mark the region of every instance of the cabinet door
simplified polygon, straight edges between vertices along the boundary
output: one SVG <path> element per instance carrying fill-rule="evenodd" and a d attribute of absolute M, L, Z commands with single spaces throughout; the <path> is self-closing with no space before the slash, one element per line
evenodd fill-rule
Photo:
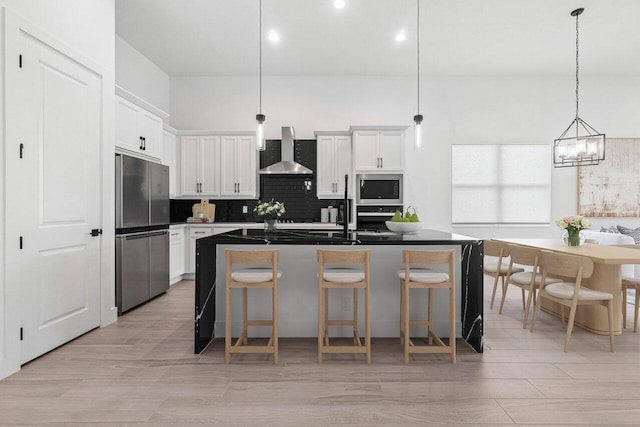
<path fill-rule="evenodd" d="M 317 187 L 317 198 L 333 198 L 336 191 L 336 165 L 334 137 L 332 136 L 319 136 L 317 139 L 317 163 L 316 167 Z"/>
<path fill-rule="evenodd" d="M 336 185 L 337 195 L 340 199 L 344 194 L 344 179 L 345 175 L 349 175 L 349 187 L 352 187 L 353 181 L 351 153 L 351 138 L 348 136 L 335 136 L 335 143 Z"/>
<path fill-rule="evenodd" d="M 405 153 L 404 146 L 404 132 L 400 131 L 381 131 L 379 138 L 379 151 L 381 159 L 381 168 L 386 171 L 402 171 L 404 168 L 404 157 Z"/>
<path fill-rule="evenodd" d="M 161 119 L 153 114 L 141 109 L 139 116 L 139 131 L 144 140 L 142 153 L 153 158 L 162 159 L 162 129 L 163 123 Z"/>
<path fill-rule="evenodd" d="M 206 136 L 200 137 L 201 155 L 200 169 L 199 170 L 201 187 L 200 195 L 207 196 L 218 196 L 220 193 L 220 161 L 219 157 L 220 149 L 220 137 L 216 136 Z"/>
<path fill-rule="evenodd" d="M 169 195 L 172 197 L 180 194 L 176 191 L 178 189 L 177 182 L 178 173 L 177 175 L 176 146 L 176 136 L 170 132 L 163 131 L 163 149 L 162 164 L 163 164 L 169 167 Z"/>
<path fill-rule="evenodd" d="M 170 279 L 175 283 L 184 273 L 185 250 L 184 249 L 184 229 L 172 230 L 170 232 Z"/>
<path fill-rule="evenodd" d="M 236 181 L 238 184 L 236 196 L 251 197 L 256 197 L 256 183 L 257 179 L 256 162 L 256 153 L 255 140 L 253 136 L 238 136 L 236 146 Z"/>
<path fill-rule="evenodd" d="M 379 170 L 378 138 L 378 131 L 359 131 L 354 133 L 354 159 L 355 167 L 356 171 Z"/>
<path fill-rule="evenodd" d="M 181 138 L 180 181 L 181 195 L 199 195 L 200 184 L 199 177 L 200 148 L 198 136 L 185 136 Z"/>
<path fill-rule="evenodd" d="M 237 137 L 233 136 L 224 136 L 221 138 L 220 155 L 220 194 L 223 196 L 237 196 L 236 164 L 236 155 Z"/>
<path fill-rule="evenodd" d="M 138 132 L 138 120 L 139 108 L 133 104 L 119 97 L 115 98 L 115 146 L 124 149 L 136 152 L 142 152 L 141 148 L 142 144 L 140 139 L 141 135 Z"/>

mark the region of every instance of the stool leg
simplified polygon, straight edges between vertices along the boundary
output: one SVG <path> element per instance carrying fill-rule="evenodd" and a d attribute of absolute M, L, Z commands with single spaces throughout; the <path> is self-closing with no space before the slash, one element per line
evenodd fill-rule
<path fill-rule="evenodd" d="M 272 292 L 272 333 L 274 349 L 274 364 L 278 364 L 278 339 L 279 335 L 278 326 L 278 294 L 277 285 L 274 285 Z"/>
<path fill-rule="evenodd" d="M 433 344 L 432 333 L 433 311 L 433 289 L 429 287 L 428 292 L 428 325 L 427 330 L 428 344 L 431 345 Z"/>
<path fill-rule="evenodd" d="M 366 357 L 366 361 L 369 365 L 371 362 L 371 341 L 370 318 L 370 287 L 368 283 L 364 290 L 365 294 L 365 335 Z"/>
<path fill-rule="evenodd" d="M 231 346 L 231 293 L 232 289 L 227 286 L 225 294 L 225 363 L 229 364 L 231 360 L 231 352 L 230 354 Z"/>
<path fill-rule="evenodd" d="M 354 307 L 353 314 L 353 340 L 355 345 L 360 345 L 360 342 L 358 332 L 358 297 L 357 288 L 353 288 L 353 296 L 354 300 L 353 307 Z"/>
<path fill-rule="evenodd" d="M 451 348 L 451 361 L 454 365 L 456 362 L 456 326 L 455 322 L 456 318 L 455 301 L 455 283 L 453 283 L 450 289 L 449 314 L 449 324 L 450 340 L 449 345 Z"/>
<path fill-rule="evenodd" d="M 400 282 L 400 316 L 399 323 L 400 341 L 401 346 L 404 342 L 404 297 L 405 299 L 404 290 L 404 284 L 402 280 Z"/>
<path fill-rule="evenodd" d="M 329 332 L 328 328 L 329 322 L 329 307 L 328 309 L 329 301 L 329 289 L 325 287 L 324 292 L 324 298 L 323 302 L 324 306 L 324 341 L 326 346 L 329 346 Z"/>
<path fill-rule="evenodd" d="M 634 332 L 637 333 L 638 331 L 638 319 L 640 303 L 640 289 L 636 286 L 635 292 L 635 296 L 634 317 Z"/>
<path fill-rule="evenodd" d="M 626 329 L 627 319 L 627 287 L 624 285 L 622 285 L 622 327 Z"/>
<path fill-rule="evenodd" d="M 323 302 L 324 290 L 319 282 L 318 293 L 318 363 L 322 363 L 323 354 L 322 353 L 323 342 L 324 322 L 323 315 L 324 317 L 324 300 Z"/>
<path fill-rule="evenodd" d="M 410 331 L 409 318 L 410 320 L 409 305 L 409 289 L 406 280 L 403 284 L 405 297 L 404 300 L 404 316 L 402 320 L 404 324 L 404 332 L 405 336 L 404 343 L 404 358 L 405 364 L 408 364 L 409 360 Z"/>
<path fill-rule="evenodd" d="M 248 290 L 247 288 L 243 288 L 243 336 L 244 336 L 243 340 L 243 344 L 248 344 L 248 309 L 247 298 Z"/>

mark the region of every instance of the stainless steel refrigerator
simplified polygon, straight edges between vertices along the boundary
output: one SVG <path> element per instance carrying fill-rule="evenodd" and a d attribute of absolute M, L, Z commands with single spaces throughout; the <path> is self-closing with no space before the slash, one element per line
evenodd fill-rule
<path fill-rule="evenodd" d="M 119 315 L 145 302 L 169 289 L 169 204 L 169 167 L 163 165 L 116 153 L 115 163 L 116 181 L 116 303 Z"/>

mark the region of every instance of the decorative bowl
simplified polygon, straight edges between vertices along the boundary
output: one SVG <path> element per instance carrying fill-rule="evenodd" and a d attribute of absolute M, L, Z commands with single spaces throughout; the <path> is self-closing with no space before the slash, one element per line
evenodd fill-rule
<path fill-rule="evenodd" d="M 423 222 L 398 222 L 386 221 L 385 223 L 388 229 L 396 233 L 402 234 L 415 233 L 419 231 L 423 228 Z"/>

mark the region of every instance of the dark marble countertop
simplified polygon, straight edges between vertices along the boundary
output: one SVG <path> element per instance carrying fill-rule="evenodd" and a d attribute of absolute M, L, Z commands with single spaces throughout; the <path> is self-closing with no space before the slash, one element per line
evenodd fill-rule
<path fill-rule="evenodd" d="M 237 229 L 232 231 L 198 239 L 203 242 L 219 244 L 290 244 L 313 245 L 356 245 L 360 244 L 367 245 L 416 245 L 461 244 L 481 241 L 481 239 L 436 230 L 426 229 L 416 233 L 406 234 L 399 234 L 391 232 L 349 231 L 346 239 L 342 231 L 295 229 L 280 229 L 273 233 L 267 233 L 262 229 Z"/>

